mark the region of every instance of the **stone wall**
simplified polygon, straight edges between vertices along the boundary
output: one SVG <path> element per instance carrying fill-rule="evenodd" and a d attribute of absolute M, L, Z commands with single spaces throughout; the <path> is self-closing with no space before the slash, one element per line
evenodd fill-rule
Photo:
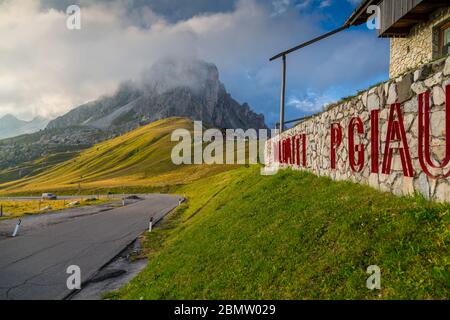
<path fill-rule="evenodd" d="M 450 166 L 440 169 L 431 168 L 427 176 L 419 160 L 419 94 L 430 91 L 431 137 L 431 157 L 438 162 L 443 160 L 447 153 L 446 146 L 446 89 L 450 98 L 450 57 L 422 67 L 401 77 L 379 85 L 351 99 L 328 108 L 328 110 L 309 119 L 267 142 L 265 152 L 266 170 L 271 171 L 275 169 L 290 167 L 295 169 L 306 170 L 321 176 L 328 176 L 335 180 L 348 180 L 358 183 L 369 185 L 379 190 L 391 192 L 397 195 L 409 195 L 417 192 L 429 199 L 444 201 L 450 201 L 450 178 L 434 178 L 428 175 L 446 174 Z M 342 127 L 342 144 L 334 144 L 336 167 L 332 169 L 332 141 L 337 142 L 337 125 Z M 405 154 L 410 157 L 412 169 L 408 175 L 408 160 L 403 163 L 401 154 Z M 356 161 L 363 159 L 362 167 L 351 167 L 350 158 Z M 391 132 L 401 133 L 403 127 L 405 135 L 403 140 Z M 394 150 L 391 159 L 386 151 L 386 145 Z M 389 164 L 387 160 L 392 159 L 392 167 L 385 169 Z M 354 119 L 359 117 L 361 126 Z M 364 158 L 358 156 L 358 151 L 363 154 Z M 389 135 L 392 139 L 386 144 Z M 450 100 L 447 103 L 450 111 Z M 332 127 L 335 134 L 332 138 Z M 304 136 L 306 143 L 302 144 Z M 352 144 L 350 136 L 354 139 Z"/>
<path fill-rule="evenodd" d="M 450 7 L 448 8 L 441 9 L 432 14 L 429 21 L 417 25 L 410 31 L 410 35 L 406 38 L 392 38 L 390 45 L 390 77 L 395 78 L 409 70 L 413 69 L 436 58 L 436 53 L 438 49 L 438 42 L 439 40 L 434 31 L 434 28 L 450 18 Z"/>

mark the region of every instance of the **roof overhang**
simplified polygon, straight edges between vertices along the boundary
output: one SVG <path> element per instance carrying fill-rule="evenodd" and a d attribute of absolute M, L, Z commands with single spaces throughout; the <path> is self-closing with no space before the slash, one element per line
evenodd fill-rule
<path fill-rule="evenodd" d="M 348 19 L 346 23 L 352 26 L 360 25 L 368 21 L 371 15 L 367 11 L 368 7 L 372 5 L 379 5 L 381 10 L 381 29 L 379 32 L 379 37 L 404 37 L 408 36 L 412 28 L 417 24 L 429 20 L 430 14 L 440 8 L 449 6 L 449 0 L 413 0 L 402 3 L 403 0 L 363 0 L 356 10 L 352 14 Z"/>
<path fill-rule="evenodd" d="M 417 24 L 425 22 L 429 20 L 432 13 L 438 9 L 449 6 L 449 0 L 424 0 L 422 1 L 418 1 L 417 0 L 418 4 L 400 17 L 392 17 L 394 21 L 388 21 L 382 22 L 382 28 L 380 31 L 380 37 L 388 38 L 391 37 L 407 37 L 410 33 L 411 29 Z M 387 13 L 383 13 L 384 10 L 382 8 L 382 15 Z"/>
<path fill-rule="evenodd" d="M 370 5 L 377 5 L 382 1 L 380 0 L 365 0 L 361 2 L 361 3 L 348 19 L 347 18 L 346 24 L 351 26 L 355 26 L 360 25 L 367 22 L 367 21 L 370 17 L 370 13 L 367 13 L 367 10 Z"/>

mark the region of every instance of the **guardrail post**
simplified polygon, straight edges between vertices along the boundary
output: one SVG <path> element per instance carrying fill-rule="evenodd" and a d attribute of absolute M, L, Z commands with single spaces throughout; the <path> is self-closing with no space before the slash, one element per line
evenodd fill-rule
<path fill-rule="evenodd" d="M 152 231 L 154 218 L 152 216 L 149 223 L 149 231 L 151 234 Z"/>
<path fill-rule="evenodd" d="M 12 237 L 16 237 L 17 233 L 18 234 L 22 220 L 20 219 L 18 223 L 15 227 Z"/>

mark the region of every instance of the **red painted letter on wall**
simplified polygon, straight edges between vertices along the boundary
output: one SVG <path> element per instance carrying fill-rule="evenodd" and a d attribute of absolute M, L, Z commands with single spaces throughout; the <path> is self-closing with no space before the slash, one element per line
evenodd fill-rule
<path fill-rule="evenodd" d="M 342 131 L 342 127 L 337 123 L 333 123 L 331 129 L 331 146 L 330 150 L 331 154 L 330 156 L 331 160 L 331 169 L 336 169 L 336 151 L 338 147 L 342 144 L 343 135 Z"/>
<path fill-rule="evenodd" d="M 295 164 L 298 166 L 300 166 L 300 136 L 295 136 L 294 139 L 294 144 L 295 150 L 294 155 L 295 153 Z"/>
<path fill-rule="evenodd" d="M 294 139 L 295 143 L 295 161 L 296 165 L 300 167 L 301 166 L 306 167 L 306 134 L 302 134 L 298 136 L 297 135 Z"/>
<path fill-rule="evenodd" d="M 444 179 L 450 177 L 450 171 L 440 176 L 436 176 L 431 173 L 429 167 L 437 169 L 444 169 L 450 162 L 450 89 L 450 85 L 447 85 L 446 90 L 445 122 L 446 134 L 445 138 L 446 140 L 446 150 L 444 159 L 439 165 L 432 162 L 430 150 L 430 93 L 426 92 L 419 95 L 419 143 L 418 147 L 419 151 L 419 161 L 424 172 L 430 177 L 436 179 Z"/>
<path fill-rule="evenodd" d="M 394 151 L 398 151 L 400 155 L 403 170 L 405 177 L 413 177 L 414 173 L 405 130 L 404 126 L 403 117 L 400 104 L 396 103 L 391 106 L 386 139 L 385 146 L 385 150 L 384 154 L 383 163 L 382 174 L 390 174 L 392 165 L 392 159 L 394 155 Z M 392 142 L 398 142 L 403 146 L 397 147 L 391 147 Z M 397 114 L 397 118 L 396 120 L 395 114 Z"/>
<path fill-rule="evenodd" d="M 292 149 L 292 145 L 291 138 L 286 138 L 288 139 L 283 140 L 283 163 L 286 164 L 293 164 Z"/>
<path fill-rule="evenodd" d="M 363 170 L 365 158 L 364 154 L 365 150 L 364 145 L 362 144 L 355 145 L 355 130 L 360 135 L 364 134 L 364 126 L 362 120 L 358 117 L 351 119 L 349 124 L 348 131 L 349 155 L 350 166 L 354 172 L 360 172 Z M 358 154 L 358 159 L 356 162 L 355 155 Z"/>
<path fill-rule="evenodd" d="M 280 144 L 279 140 L 278 142 L 274 142 L 272 145 L 273 153 L 273 161 L 276 163 L 281 163 L 280 145 Z"/>
<path fill-rule="evenodd" d="M 294 157 L 295 154 L 294 153 L 295 150 L 293 149 L 295 148 L 294 143 L 294 137 L 287 139 L 289 148 L 289 155 L 288 153 L 289 162 L 287 162 L 291 165 L 293 165 L 295 160 Z"/>
<path fill-rule="evenodd" d="M 379 173 L 379 149 L 380 145 L 379 138 L 379 117 L 380 111 L 378 110 L 372 110 L 371 113 L 371 162 L 372 166 L 371 171 L 373 173 Z"/>
<path fill-rule="evenodd" d="M 307 146 L 307 141 L 306 134 L 304 134 L 301 136 L 302 142 L 302 165 L 305 169 L 307 166 L 307 158 L 306 154 Z"/>

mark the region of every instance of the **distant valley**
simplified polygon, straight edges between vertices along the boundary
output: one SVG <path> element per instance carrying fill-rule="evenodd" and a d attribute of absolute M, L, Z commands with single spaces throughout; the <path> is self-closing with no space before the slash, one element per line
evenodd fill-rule
<path fill-rule="evenodd" d="M 219 71 L 215 65 L 198 60 L 182 60 L 164 59 L 155 64 L 142 75 L 141 79 L 122 83 L 114 94 L 105 96 L 76 108 L 66 114 L 47 123 L 33 133 L 18 131 L 17 136 L 0 141 L 0 171 L 4 172 L 2 182 L 10 181 L 40 172 L 56 164 L 76 156 L 80 152 L 96 144 L 119 136 L 159 120 L 174 117 L 181 117 L 203 122 L 205 125 L 221 129 L 226 128 L 258 129 L 266 128 L 264 116 L 253 112 L 247 103 L 239 104 L 228 92 L 219 78 Z"/>
<path fill-rule="evenodd" d="M 67 152 L 56 156 L 49 156 L 29 164 L 21 166 L 21 173 L 17 168 L 0 170 L 0 194 L 38 194 L 51 191 L 57 194 L 64 192 L 76 193 L 79 187 L 85 192 L 106 193 L 111 192 L 120 193 L 124 187 L 140 192 L 159 191 L 194 181 L 205 177 L 237 168 L 233 165 L 175 165 L 172 161 L 171 156 L 172 148 L 178 143 L 170 141 L 172 132 L 177 129 L 185 129 L 192 132 L 193 128 L 192 120 L 184 118 L 168 118 L 141 127 L 119 137 L 105 141 L 78 153 Z"/>

